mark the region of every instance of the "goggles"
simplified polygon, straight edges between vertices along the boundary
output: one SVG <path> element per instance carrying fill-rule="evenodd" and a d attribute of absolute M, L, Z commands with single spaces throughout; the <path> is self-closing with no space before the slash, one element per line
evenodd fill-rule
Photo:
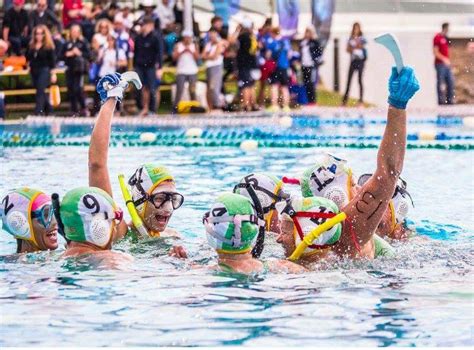
<path fill-rule="evenodd" d="M 296 211 L 288 200 L 286 205 L 281 212 L 283 214 L 287 214 L 292 220 L 295 226 L 298 235 L 302 241 L 306 238 L 298 218 L 309 218 L 315 225 L 320 226 L 329 219 L 333 218 L 338 214 L 330 212 L 326 213 L 322 212 L 310 212 Z M 324 249 L 329 247 L 337 243 L 337 242 L 330 244 L 319 245 L 315 244 L 309 244 L 308 247 L 312 249 Z"/>
<path fill-rule="evenodd" d="M 210 212 L 206 212 L 203 217 L 202 221 L 206 229 L 206 232 L 217 240 L 223 243 L 230 245 L 235 248 L 240 248 L 242 245 L 241 227 L 244 222 L 248 222 L 256 225 L 259 227 L 265 227 L 265 221 L 259 218 L 255 215 L 237 215 L 224 217 L 222 216 L 216 216 L 210 217 Z M 232 238 L 228 239 L 222 235 L 215 232 L 214 228 L 214 224 L 222 223 L 226 223 L 228 222 L 234 224 L 234 230 Z"/>
<path fill-rule="evenodd" d="M 41 208 L 31 212 L 31 218 L 33 219 L 37 219 L 40 224 L 45 228 L 49 228 L 52 222 L 54 214 L 53 205 L 51 204 L 45 204 L 45 205 L 41 207 Z"/>
<path fill-rule="evenodd" d="M 392 199 L 396 197 L 399 193 L 402 197 L 408 197 L 410 200 L 413 207 L 414 207 L 414 203 L 412 198 L 408 191 L 407 190 L 407 183 L 403 178 L 399 177 L 394 193 L 392 197 Z M 359 177 L 358 182 L 358 186 L 363 186 L 370 178 L 374 174 L 364 174 Z"/>
<path fill-rule="evenodd" d="M 148 195 L 148 196 L 147 200 L 153 204 L 156 209 L 160 209 L 166 202 L 170 201 L 174 210 L 175 210 L 181 207 L 184 201 L 184 196 L 179 193 L 175 192 L 159 192 L 154 194 Z"/>

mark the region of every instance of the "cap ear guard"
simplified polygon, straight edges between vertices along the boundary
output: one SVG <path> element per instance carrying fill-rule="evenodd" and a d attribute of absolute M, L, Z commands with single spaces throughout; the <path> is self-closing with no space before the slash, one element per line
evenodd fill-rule
<path fill-rule="evenodd" d="M 104 248 L 109 242 L 112 236 L 112 223 L 105 219 L 100 215 L 96 215 L 91 219 L 89 226 L 89 230 L 86 230 L 86 237 L 87 241 L 102 248 Z"/>
<path fill-rule="evenodd" d="M 27 218 L 22 212 L 18 211 L 11 211 L 4 220 L 6 220 L 6 224 L 10 230 L 10 233 L 18 239 L 29 240 L 31 235 L 30 230 L 29 223 Z"/>

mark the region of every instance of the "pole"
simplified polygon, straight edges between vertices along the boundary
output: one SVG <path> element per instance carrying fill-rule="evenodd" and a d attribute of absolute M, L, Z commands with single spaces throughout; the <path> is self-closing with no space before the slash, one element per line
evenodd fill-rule
<path fill-rule="evenodd" d="M 192 11 L 192 0 L 184 0 L 183 16 L 184 28 L 182 28 L 186 31 L 193 31 Z"/>
<path fill-rule="evenodd" d="M 334 90 L 335 92 L 339 92 L 340 88 L 339 75 L 339 40 L 338 38 L 334 38 Z"/>

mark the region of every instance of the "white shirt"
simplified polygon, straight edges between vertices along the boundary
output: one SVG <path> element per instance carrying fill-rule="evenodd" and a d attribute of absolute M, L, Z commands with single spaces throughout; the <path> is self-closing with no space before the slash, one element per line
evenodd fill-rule
<path fill-rule="evenodd" d="M 301 43 L 301 63 L 303 67 L 313 67 L 314 63 L 311 54 L 309 45 L 309 41 L 305 38 Z"/>
<path fill-rule="evenodd" d="M 119 49 L 118 50 L 108 48 L 106 49 L 102 49 L 102 63 L 99 72 L 99 76 L 102 77 L 108 74 L 116 73 L 118 60 L 126 60 L 126 55 L 123 49 Z"/>
<path fill-rule="evenodd" d="M 223 64 L 223 57 L 222 53 L 219 55 L 214 59 L 210 59 L 206 60 L 205 64 L 207 68 L 212 67 L 218 66 Z M 209 53 L 207 54 L 213 55 L 216 51 L 219 44 L 217 43 L 215 44 L 210 42 L 205 45 L 204 52 Z"/>
<path fill-rule="evenodd" d="M 181 74 L 192 75 L 198 73 L 198 67 L 195 59 L 193 54 L 196 50 L 194 43 L 187 47 L 191 52 L 188 51 L 180 55 L 177 62 L 177 68 L 176 70 L 177 74 Z M 185 45 L 181 42 L 177 42 L 177 51 L 181 53 L 185 50 Z"/>
<path fill-rule="evenodd" d="M 168 6 L 166 6 L 160 1 L 155 11 L 155 12 L 158 16 L 160 19 L 160 25 L 161 29 L 165 29 L 170 23 L 174 23 L 175 21 L 175 17 L 173 8 L 175 4 L 171 1 L 170 1 Z"/>

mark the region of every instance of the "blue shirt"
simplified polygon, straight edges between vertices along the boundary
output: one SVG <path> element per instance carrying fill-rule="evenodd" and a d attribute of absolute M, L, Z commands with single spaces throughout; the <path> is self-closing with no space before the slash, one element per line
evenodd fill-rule
<path fill-rule="evenodd" d="M 289 40 L 285 39 L 278 39 L 274 40 L 268 44 L 268 48 L 272 53 L 272 57 L 276 62 L 277 68 L 282 69 L 288 69 L 290 65 L 289 66 L 288 53 L 291 48 Z"/>

